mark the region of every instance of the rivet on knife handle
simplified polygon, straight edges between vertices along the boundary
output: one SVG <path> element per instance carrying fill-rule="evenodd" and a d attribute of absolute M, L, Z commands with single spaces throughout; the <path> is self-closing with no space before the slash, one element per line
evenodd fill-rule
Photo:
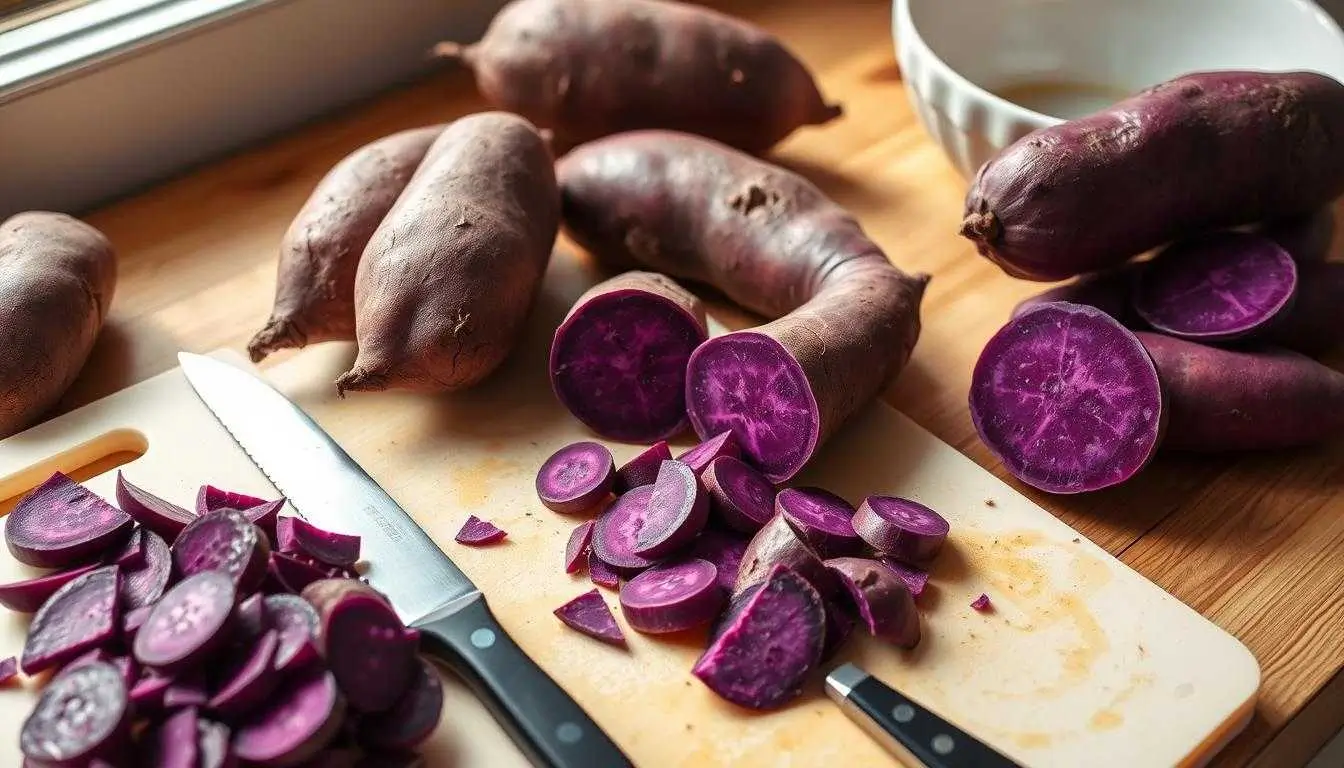
<path fill-rule="evenodd" d="M 631 768 L 633 764 L 572 698 L 541 669 L 508 637 L 491 613 L 483 597 L 476 596 L 470 604 L 438 617 L 432 616 L 416 625 L 422 634 L 423 648 L 433 657 L 465 677 L 535 764 L 549 768 Z"/>
<path fill-rule="evenodd" d="M 826 678 L 826 692 L 849 716 L 876 740 L 908 765 L 929 768 L 1021 768 L 1016 763 L 854 665 L 845 663 Z"/>

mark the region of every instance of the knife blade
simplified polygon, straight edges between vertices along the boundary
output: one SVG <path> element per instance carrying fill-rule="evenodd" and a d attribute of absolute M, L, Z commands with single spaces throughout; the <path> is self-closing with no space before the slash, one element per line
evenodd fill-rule
<path fill-rule="evenodd" d="M 386 596 L 405 623 L 421 631 L 422 650 L 469 681 L 534 764 L 562 768 L 601 768 L 632 765 L 626 756 L 563 689 L 522 652 L 493 617 L 481 592 L 401 506 L 329 435 L 299 407 L 259 377 L 212 357 L 179 352 L 180 369 L 199 397 L 247 455 L 304 518 L 330 530 L 359 535 L 368 583 Z"/>

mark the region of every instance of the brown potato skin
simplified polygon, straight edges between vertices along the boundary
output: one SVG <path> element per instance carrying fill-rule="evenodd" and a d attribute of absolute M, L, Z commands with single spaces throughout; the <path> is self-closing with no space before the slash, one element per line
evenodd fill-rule
<path fill-rule="evenodd" d="M 1109 268 L 1172 240 L 1211 230 L 1306 214 L 1344 193 L 1344 84 L 1314 72 L 1268 73 L 1229 71 L 1191 74 L 1160 84 L 1093 115 L 1035 131 L 1004 150 L 980 169 L 967 195 L 961 234 L 974 242 L 979 252 L 1014 277 L 1050 281 Z"/>
<path fill-rule="evenodd" d="M 640 267 L 715 287 L 736 303 L 773 321 L 751 330 L 779 341 L 800 364 L 812 389 L 821 418 L 814 452 L 855 412 L 878 396 L 906 364 L 920 333 L 919 310 L 928 275 L 909 275 L 896 268 L 853 217 L 803 177 L 710 140 L 675 132 L 645 131 L 610 137 L 577 148 L 558 163 L 565 232 L 600 261 L 616 268 Z"/>
<path fill-rule="evenodd" d="M 78 219 L 59 213 L 37 211 L 18 214 L 0 223 L 0 335 L 5 353 L 0 356 L 0 437 L 6 437 L 35 424 L 61 397 L 77 377 L 93 347 L 114 296 L 117 268 L 113 246 L 102 233 Z"/>
<path fill-rule="evenodd" d="M 445 392 L 469 388 L 491 374 L 512 350 L 537 293 L 559 227 L 559 197 L 551 154 L 535 127 L 519 116 L 499 111 L 469 115 L 450 124 L 432 145 L 424 161 L 371 238 L 361 258 L 355 280 L 356 338 L 360 352 L 352 368 L 337 380 L 338 392 L 395 389 L 425 392 Z"/>
<path fill-rule="evenodd" d="M 441 55 L 459 59 L 474 72 L 479 90 L 496 108 L 516 112 L 555 134 L 557 155 L 582 142 L 629 130 L 660 128 L 704 135 L 752 153 L 763 152 L 800 127 L 825 123 L 841 115 L 841 107 L 826 103 L 806 67 L 777 39 L 760 28 L 729 15 L 693 4 L 658 0 L 514 0 L 497 13 L 481 41 L 468 47 L 446 42 L 438 48 Z"/>
<path fill-rule="evenodd" d="M 1314 444 L 1344 434 L 1344 375 L 1296 352 L 1268 346 L 1223 349 L 1148 332 L 1136 333 L 1153 360 L 1168 401 L 1169 420 L 1160 446 L 1165 450 L 1204 452 L 1282 449 Z"/>
<path fill-rule="evenodd" d="M 247 345 L 251 360 L 258 362 L 279 349 L 300 348 L 312 343 L 355 339 L 354 284 L 359 258 L 376 228 L 388 212 L 444 126 L 438 125 L 398 132 L 364 145 L 341 160 L 321 179 L 289 227 L 281 243 L 274 306 L 266 324 Z"/>

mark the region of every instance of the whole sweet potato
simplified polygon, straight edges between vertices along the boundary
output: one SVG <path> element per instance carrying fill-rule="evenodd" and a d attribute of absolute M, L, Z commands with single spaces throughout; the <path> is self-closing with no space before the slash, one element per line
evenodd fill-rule
<path fill-rule="evenodd" d="M 1095 114 L 1032 132 L 981 167 L 967 196 L 961 234 L 974 242 L 979 252 L 1016 277 L 1050 281 L 1105 269 L 1175 239 L 1211 230 L 1306 214 L 1344 193 L 1344 84 L 1321 74 L 1225 71 L 1190 74 L 1155 86 Z"/>
<path fill-rule="evenodd" d="M 1162 449 L 1208 452 L 1279 449 L 1307 445 L 1344 434 L 1344 375 L 1296 352 L 1265 346 L 1238 350 L 1217 348 L 1149 332 L 1136 333 L 1153 361 L 1170 405 Z"/>
<path fill-rule="evenodd" d="M 355 338 L 354 284 L 359 258 L 373 233 L 396 200 L 443 126 L 439 125 L 399 132 L 369 143 L 346 156 L 322 178 L 289 227 L 281 244 L 275 300 L 269 320 L 247 345 L 254 363 L 283 348 L 301 348 L 312 343 Z"/>
<path fill-rule="evenodd" d="M 499 111 L 469 115 L 451 123 L 433 143 L 423 162 L 371 238 L 360 261 L 355 280 L 356 337 L 359 349 L 353 367 L 337 380 L 338 392 L 383 390 L 450 391 L 470 387 L 492 373 L 512 350 L 532 305 L 553 246 L 559 223 L 559 201 L 553 159 L 535 127 L 519 116 Z"/>
<path fill-rule="evenodd" d="M 0 224 L 0 335 L 5 347 L 0 359 L 0 437 L 9 436 L 32 425 L 59 400 L 76 378 L 91 351 L 113 298 L 116 278 L 116 259 L 111 243 L 94 228 L 67 215 L 49 212 L 19 213 Z"/>
<path fill-rule="evenodd" d="M 644 131 L 609 137 L 576 148 L 558 163 L 565 228 L 575 241 L 612 267 L 641 267 L 718 288 L 737 304 L 774 320 L 757 328 L 715 337 L 696 348 L 687 369 L 687 408 L 691 423 L 702 440 L 731 429 L 745 457 L 775 483 L 791 479 L 842 424 L 890 383 L 907 362 L 920 332 L 919 309 L 928 275 L 908 275 L 896 268 L 851 215 L 802 177 L 711 140 L 676 132 Z"/>
<path fill-rule="evenodd" d="M 807 69 L 777 38 L 744 21 L 694 4 L 657 0 L 513 0 L 497 13 L 481 41 L 472 45 L 440 44 L 439 54 L 459 59 L 474 72 L 478 88 L 495 107 L 516 112 L 555 134 L 557 155 L 580 143 L 623 131 L 650 128 L 669 129 L 704 135 L 752 153 L 764 151 L 800 127 L 825 123 L 841 115 L 841 107 L 826 103 Z"/>

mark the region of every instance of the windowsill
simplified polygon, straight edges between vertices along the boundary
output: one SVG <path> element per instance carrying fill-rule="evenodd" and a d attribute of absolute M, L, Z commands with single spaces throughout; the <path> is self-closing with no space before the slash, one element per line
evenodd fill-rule
<path fill-rule="evenodd" d="M 96 0 L 0 33 L 0 162 L 6 180 L 0 186 L 0 220 L 20 210 L 45 209 L 79 213 L 199 164 L 420 76 L 437 66 L 427 52 L 440 39 L 476 39 L 502 0 Z"/>

